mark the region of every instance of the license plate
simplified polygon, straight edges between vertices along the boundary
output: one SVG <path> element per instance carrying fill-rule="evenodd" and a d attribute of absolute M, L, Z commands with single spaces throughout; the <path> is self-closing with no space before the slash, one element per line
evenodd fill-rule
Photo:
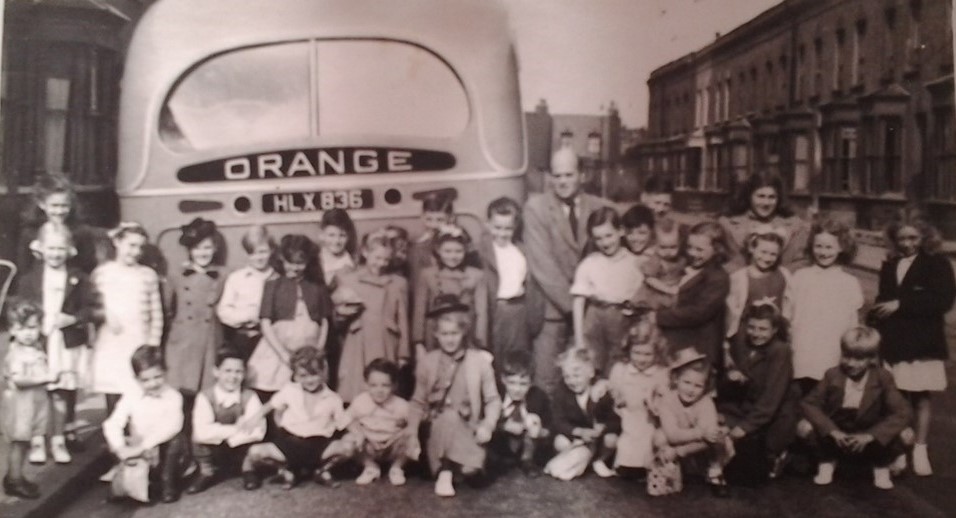
<path fill-rule="evenodd" d="M 354 189 L 350 190 L 337 190 L 271 193 L 263 195 L 262 200 L 263 213 L 284 213 L 326 211 L 337 208 L 350 210 L 359 209 L 369 209 L 374 206 L 372 189 Z"/>

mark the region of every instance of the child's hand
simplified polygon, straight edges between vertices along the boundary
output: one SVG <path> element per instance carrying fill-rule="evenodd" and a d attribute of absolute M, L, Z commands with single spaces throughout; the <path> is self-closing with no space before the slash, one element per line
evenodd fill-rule
<path fill-rule="evenodd" d="M 855 453 L 861 453 L 866 447 L 869 444 L 875 439 L 871 434 L 862 434 L 855 434 L 847 436 L 848 448 Z"/>
<path fill-rule="evenodd" d="M 870 310 L 879 318 L 886 318 L 890 316 L 898 310 L 900 306 L 900 300 L 891 300 L 878 303 Z"/>
<path fill-rule="evenodd" d="M 479 425 L 475 431 L 475 438 L 478 444 L 484 444 L 488 443 L 491 439 L 493 431 L 488 427 L 483 425 Z"/>
<path fill-rule="evenodd" d="M 525 419 L 525 423 L 524 424 L 528 432 L 528 435 L 532 438 L 540 438 L 543 430 L 541 419 L 537 414 L 528 414 Z"/>
<path fill-rule="evenodd" d="M 62 329 L 73 325 L 77 323 L 77 319 L 73 316 L 68 314 L 63 313 L 59 313 L 56 317 L 54 324 L 56 329 Z"/>
<path fill-rule="evenodd" d="M 677 458 L 677 450 L 670 446 L 666 446 L 658 450 L 657 456 L 663 461 L 668 462 L 674 462 Z"/>
<path fill-rule="evenodd" d="M 409 365 L 410 363 L 410 359 L 406 357 L 399 357 L 397 361 L 397 365 L 400 369 L 405 367 Z"/>
<path fill-rule="evenodd" d="M 121 460 L 125 461 L 130 459 L 139 457 L 143 455 L 143 448 L 140 446 L 126 446 L 119 449 L 117 453 L 117 457 Z"/>
<path fill-rule="evenodd" d="M 714 444 L 721 440 L 723 435 L 719 429 L 714 429 L 712 430 L 707 430 L 702 432 L 702 439 L 708 443 Z"/>
<path fill-rule="evenodd" d="M 726 375 L 727 380 L 733 383 L 743 384 L 747 381 L 747 377 L 739 370 L 734 369 L 727 372 Z"/>
<path fill-rule="evenodd" d="M 737 426 L 730 430 L 729 434 L 732 439 L 737 440 L 744 438 L 746 436 L 746 432 L 741 427 Z"/>
<path fill-rule="evenodd" d="M 236 424 L 236 430 L 238 433 L 247 434 L 251 433 L 256 427 L 257 423 L 256 420 L 246 418 L 248 419 L 243 420 Z"/>
<path fill-rule="evenodd" d="M 838 446 L 842 449 L 846 449 L 849 445 L 848 435 L 840 430 L 835 430 L 830 433 L 830 435 Z"/>
<path fill-rule="evenodd" d="M 518 436 L 523 434 L 525 431 L 525 425 L 521 422 L 515 421 L 511 419 L 506 419 L 503 425 L 504 431 L 509 434 Z"/>
<path fill-rule="evenodd" d="M 608 392 L 610 386 L 608 380 L 600 379 L 595 382 L 591 388 L 590 393 L 591 401 L 596 402 L 603 398 Z"/>
<path fill-rule="evenodd" d="M 257 326 L 259 321 L 255 319 L 251 319 L 240 323 L 240 328 L 245 329 L 251 329 Z"/>

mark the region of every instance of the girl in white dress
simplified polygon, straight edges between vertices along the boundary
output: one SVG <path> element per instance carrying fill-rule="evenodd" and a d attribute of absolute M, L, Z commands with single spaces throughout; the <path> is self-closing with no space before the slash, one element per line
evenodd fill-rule
<path fill-rule="evenodd" d="M 840 339 L 845 332 L 859 323 L 859 313 L 864 301 L 860 280 L 843 270 L 843 265 L 851 263 L 856 251 L 856 245 L 848 225 L 834 219 L 825 218 L 813 226 L 807 252 L 814 265 L 799 270 L 794 274 L 792 283 L 793 300 L 792 342 L 794 377 L 804 395 L 820 380 L 827 369 L 838 365 L 840 358 Z"/>
<path fill-rule="evenodd" d="M 620 471 L 632 469 L 648 469 L 653 459 L 653 437 L 655 425 L 648 406 L 656 389 L 667 388 L 668 372 L 665 366 L 666 342 L 660 335 L 659 329 L 647 319 L 640 319 L 629 327 L 622 352 L 627 356 L 611 368 L 609 379 L 609 389 L 614 400 L 617 413 L 621 416 L 622 432 L 618 442 L 615 465 Z"/>
<path fill-rule="evenodd" d="M 123 223 L 108 233 L 115 248 L 115 259 L 102 264 L 93 271 L 92 280 L 95 289 L 99 292 L 104 313 L 105 321 L 98 329 L 93 348 L 93 390 L 106 394 L 107 413 L 111 414 L 121 394 L 138 386 L 130 362 L 133 352 L 142 345 L 159 346 L 163 329 L 163 315 L 159 287 L 159 280 L 155 271 L 138 263 L 148 239 L 146 232 L 138 223 Z"/>

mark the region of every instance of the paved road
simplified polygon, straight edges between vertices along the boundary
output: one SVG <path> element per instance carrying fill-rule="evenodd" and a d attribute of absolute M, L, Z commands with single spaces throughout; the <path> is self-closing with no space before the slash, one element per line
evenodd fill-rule
<path fill-rule="evenodd" d="M 544 478 L 529 481 L 519 474 L 508 474 L 483 490 L 461 488 L 456 499 L 443 500 L 433 495 L 431 482 L 412 477 L 405 488 L 393 488 L 384 483 L 361 488 L 348 481 L 335 491 L 309 484 L 287 492 L 275 486 L 267 486 L 255 492 L 242 491 L 238 480 L 227 481 L 200 495 L 187 497 L 175 504 L 144 507 L 104 503 L 105 486 L 92 482 L 88 492 L 61 515 L 70 518 L 262 517 L 419 516 L 423 515 L 473 517 L 497 516 L 544 517 L 624 517 L 641 516 L 695 518 L 726 516 L 743 517 L 787 517 L 810 516 L 817 518 L 858 516 L 929 517 L 956 516 L 956 444 L 949 439 L 956 436 L 956 388 L 953 383 L 947 392 L 937 398 L 931 441 L 931 454 L 936 473 L 933 477 L 921 478 L 908 475 L 896 480 L 897 488 L 887 493 L 873 488 L 867 472 L 840 470 L 832 487 L 815 487 L 808 477 L 789 475 L 760 489 L 735 488 L 732 499 L 714 500 L 701 483 L 690 483 L 683 494 L 660 498 L 649 498 L 640 484 L 619 479 L 603 480 L 591 475 L 570 483 Z M 859 272 L 868 300 L 875 296 L 875 275 Z M 956 313 L 950 313 L 948 328 L 951 346 L 956 347 Z M 956 381 L 956 370 L 950 362 L 948 379 Z"/>

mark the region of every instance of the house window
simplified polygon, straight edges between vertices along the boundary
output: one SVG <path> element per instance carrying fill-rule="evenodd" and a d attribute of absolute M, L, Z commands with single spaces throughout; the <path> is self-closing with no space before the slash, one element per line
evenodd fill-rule
<path fill-rule="evenodd" d="M 863 48 L 863 42 L 866 34 L 867 28 L 866 20 L 862 20 L 857 21 L 853 35 L 851 64 L 851 82 L 853 86 L 859 85 L 863 85 L 865 80 L 864 75 L 864 64 L 865 62 Z"/>
<path fill-rule="evenodd" d="M 806 88 L 806 53 L 805 45 L 801 43 L 798 47 L 797 52 L 797 78 L 795 86 L 795 101 L 802 101 Z"/>
<path fill-rule="evenodd" d="M 67 118 L 71 82 L 67 79 L 49 77 L 46 81 L 46 87 L 45 140 L 44 166 L 47 171 L 54 172 L 63 172 L 67 141 Z"/>
<path fill-rule="evenodd" d="M 910 5 L 910 16 L 909 31 L 906 43 L 906 60 L 907 70 L 912 72 L 918 71 L 921 61 L 922 53 L 925 47 L 921 39 L 920 29 L 922 10 L 922 2 L 919 0 L 911 0 Z"/>
<path fill-rule="evenodd" d="M 764 92 L 763 101 L 763 106 L 764 110 L 768 110 L 772 107 L 773 103 L 774 92 L 776 91 L 775 85 L 776 77 L 774 73 L 773 64 L 769 59 L 765 64 L 766 70 L 766 79 L 767 87 Z"/>
<path fill-rule="evenodd" d="M 798 132 L 790 135 L 790 144 L 789 149 L 790 159 L 787 165 L 788 171 L 788 178 L 790 182 L 790 188 L 792 192 L 805 192 L 809 190 L 810 172 L 810 141 L 808 135 L 803 132 Z"/>
<path fill-rule="evenodd" d="M 930 198 L 952 201 L 956 201 L 956 128 L 954 112 L 952 107 L 935 110 L 933 120 L 934 125 L 931 143 L 931 175 L 933 180 L 931 184 L 932 189 L 928 194 Z"/>
<path fill-rule="evenodd" d="M 834 193 L 849 193 L 858 191 L 857 165 L 858 151 L 858 130 L 856 126 L 842 125 L 832 125 L 825 130 L 824 149 L 824 181 L 826 191 Z"/>
<path fill-rule="evenodd" d="M 707 149 L 707 155 L 706 166 L 704 172 L 704 176 L 700 184 L 701 190 L 715 190 L 717 186 L 717 177 L 719 173 L 719 168 L 722 152 L 722 144 L 712 144 Z"/>
<path fill-rule="evenodd" d="M 882 68 L 881 81 L 885 83 L 893 82 L 896 74 L 896 62 L 897 56 L 894 41 L 896 37 L 895 33 L 897 28 L 897 12 L 895 7 L 889 7 L 884 12 L 884 16 L 886 24 L 886 29 L 883 44 L 883 52 L 881 58 Z"/>
<path fill-rule="evenodd" d="M 833 54 L 833 74 L 832 89 L 837 93 L 842 92 L 844 84 L 843 83 L 844 80 L 843 75 L 844 71 L 843 56 L 845 44 L 845 30 L 841 28 L 836 31 L 836 48 Z"/>
<path fill-rule="evenodd" d="M 787 102 L 788 94 L 788 85 L 787 81 L 788 73 L 788 57 L 785 55 L 781 55 L 779 59 L 780 79 L 778 87 L 779 89 L 778 105 L 784 106 Z"/>
<path fill-rule="evenodd" d="M 902 160 L 901 156 L 902 136 L 902 125 L 900 117 L 879 117 L 866 119 L 864 123 L 865 137 L 864 144 L 866 152 L 865 165 L 860 183 L 860 192 L 867 194 L 897 193 L 902 191 Z"/>
<path fill-rule="evenodd" d="M 823 86 L 822 61 L 823 63 L 823 40 L 817 37 L 814 41 L 813 83 L 812 96 L 820 96 L 822 92 Z"/>
<path fill-rule="evenodd" d="M 752 67 L 750 72 L 751 78 L 751 89 L 750 94 L 747 105 L 748 105 L 748 111 L 755 111 L 757 107 L 757 102 L 759 91 L 758 75 L 758 71 L 756 67 Z"/>

